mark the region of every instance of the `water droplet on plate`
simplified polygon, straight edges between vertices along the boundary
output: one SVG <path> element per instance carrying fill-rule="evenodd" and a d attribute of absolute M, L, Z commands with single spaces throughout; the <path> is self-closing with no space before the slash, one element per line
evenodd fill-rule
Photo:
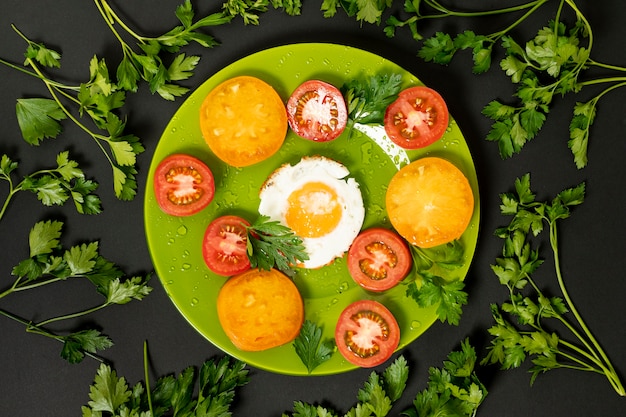
<path fill-rule="evenodd" d="M 421 328 L 421 322 L 417 320 L 413 320 L 410 325 L 411 330 L 414 330 L 419 328 L 420 326 Z"/>
<path fill-rule="evenodd" d="M 348 289 L 348 282 L 344 281 L 339 286 L 337 290 L 338 293 L 342 293 Z"/>
<path fill-rule="evenodd" d="M 189 270 L 191 268 L 191 264 L 187 263 L 183 263 L 181 269 L 183 271 Z"/>
<path fill-rule="evenodd" d="M 187 227 L 183 225 L 181 225 L 177 230 L 177 234 L 180 236 L 185 236 L 187 233 Z"/>
<path fill-rule="evenodd" d="M 199 299 L 195 297 L 191 299 L 191 306 L 194 307 L 199 303 Z"/>

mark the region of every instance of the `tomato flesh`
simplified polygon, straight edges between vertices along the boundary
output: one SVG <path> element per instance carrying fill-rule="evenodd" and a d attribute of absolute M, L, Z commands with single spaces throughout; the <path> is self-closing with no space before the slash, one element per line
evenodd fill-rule
<path fill-rule="evenodd" d="M 261 79 L 250 76 L 237 76 L 224 81 L 208 93 L 201 106 L 199 118 L 201 131 L 206 142 L 213 153 L 224 162 L 234 167 L 243 167 L 255 164 L 271 157 L 281 148 L 287 132 L 288 124 L 285 106 L 282 99 L 273 87 Z"/>
<path fill-rule="evenodd" d="M 229 215 L 217 218 L 210 223 L 206 230 L 203 241 L 203 257 L 206 264 L 209 269 L 216 274 L 223 276 L 229 276 L 241 273 L 247 271 L 251 267 L 249 259 L 247 255 L 247 228 L 251 224 L 241 217 Z"/>
<path fill-rule="evenodd" d="M 474 195 L 468 179 L 460 169 L 449 161 L 439 157 L 422 157 L 403 167 L 393 176 L 387 187 L 385 203 L 389 220 L 394 229 L 411 244 L 424 249 L 448 243 L 461 237 L 471 222 L 474 210 Z"/>
<path fill-rule="evenodd" d="M 154 179 L 154 190 L 158 205 L 165 213 L 176 216 L 187 216 L 197 213 L 203 209 L 212 201 L 215 191 L 214 177 L 208 166 L 198 159 L 192 156 L 183 154 L 173 154 L 162 160 L 156 168 Z"/>
<path fill-rule="evenodd" d="M 347 123 L 347 110 L 344 98 L 339 89 L 328 83 L 318 80 L 309 80 L 298 86 L 287 101 L 287 114 L 290 128 L 299 136 L 310 140 L 323 142 L 335 139 L 343 132 Z"/>
<path fill-rule="evenodd" d="M 293 281 L 287 276 L 275 269 L 265 270 L 255 268 L 229 278 L 219 291 L 216 304 L 219 320 L 225 333 L 237 348 L 244 351 L 260 351 L 283 345 L 292 341 L 299 334 L 304 318 L 304 309 L 302 297 Z"/>
<path fill-rule="evenodd" d="M 412 265 L 411 255 L 407 243 L 396 233 L 388 229 L 378 227 L 365 230 L 359 234 L 349 249 L 347 263 L 350 274 L 355 281 L 366 290 L 378 292 L 387 290 L 398 284 L 408 273 Z"/>
<path fill-rule="evenodd" d="M 396 144 L 405 149 L 416 149 L 425 147 L 437 141 L 444 135 L 449 123 L 449 113 L 446 103 L 439 93 L 432 89 L 424 86 L 415 86 L 402 91 L 397 98 L 386 110 L 384 124 L 387 135 Z"/>
<path fill-rule="evenodd" d="M 400 336 L 399 326 L 393 314 L 382 304 L 373 300 L 361 300 L 348 305 L 340 315 L 335 331 L 335 341 L 339 351 L 345 359 L 355 365 L 367 368 L 379 365 L 389 359 L 399 344 Z"/>

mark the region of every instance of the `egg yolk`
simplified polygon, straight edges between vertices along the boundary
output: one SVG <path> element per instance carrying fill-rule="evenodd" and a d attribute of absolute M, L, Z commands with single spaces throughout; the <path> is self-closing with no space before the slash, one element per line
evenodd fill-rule
<path fill-rule="evenodd" d="M 285 217 L 285 221 L 295 234 L 303 238 L 319 237 L 327 234 L 334 230 L 340 222 L 342 214 L 342 208 L 338 200 L 338 197 L 334 189 L 321 182 L 308 182 L 298 189 L 291 193 L 288 199 L 288 208 Z"/>

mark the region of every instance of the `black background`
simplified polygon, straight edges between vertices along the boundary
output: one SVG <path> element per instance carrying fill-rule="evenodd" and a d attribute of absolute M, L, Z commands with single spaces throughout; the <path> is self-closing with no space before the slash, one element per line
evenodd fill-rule
<path fill-rule="evenodd" d="M 361 24 L 341 11 L 329 20 L 319 10 L 320 2 L 306 1 L 301 15 L 295 18 L 273 10 L 261 15 L 260 26 L 244 26 L 240 19 L 208 31 L 222 43 L 211 50 L 192 46 L 186 50 L 202 57 L 194 77 L 184 84 L 193 89 L 218 70 L 241 57 L 272 46 L 305 41 L 341 43 L 365 49 L 398 63 L 444 95 L 469 144 L 478 170 L 482 213 L 481 232 L 473 265 L 466 281 L 470 297 L 459 327 L 438 323 L 401 353 L 410 361 L 409 385 L 391 415 L 398 415 L 426 385 L 428 367 L 437 365 L 468 336 L 482 355 L 489 340 L 486 330 L 492 323 L 489 304 L 504 302 L 508 293 L 489 269 L 501 250 L 501 242 L 492 232 L 509 220 L 499 215 L 499 193 L 512 190 L 514 179 L 530 171 L 533 188 L 541 199 L 586 180 L 588 198 L 560 228 L 564 275 L 572 298 L 619 370 L 626 371 L 624 251 L 624 157 L 626 153 L 624 92 L 618 89 L 601 101 L 589 148 L 589 166 L 576 170 L 566 143 L 573 102 L 589 99 L 592 88 L 575 97 L 558 98 L 540 135 L 525 147 L 520 155 L 502 161 L 494 144 L 484 140 L 491 124 L 480 111 L 492 99 L 508 100 L 515 89 L 497 66 L 498 52 L 491 72 L 480 76 L 472 75 L 470 55 L 461 53 L 448 67 L 425 63 L 416 56 L 419 46 L 405 29 L 389 40 L 378 25 Z M 56 153 L 67 149 L 91 177 L 99 181 L 104 213 L 90 217 L 77 215 L 71 206 L 44 208 L 31 194 L 19 193 L 0 223 L 0 289 L 11 285 L 11 268 L 28 255 L 28 231 L 38 220 L 51 219 L 65 221 L 63 245 L 99 240 L 102 255 L 121 266 L 129 274 L 149 273 L 152 268 L 143 228 L 143 186 L 152 155 L 163 129 L 182 101 L 168 102 L 150 94 L 145 87 L 127 99 L 128 131 L 140 135 L 147 150 L 138 158 L 139 193 L 133 202 L 120 202 L 113 196 L 109 166 L 92 140 L 69 123 L 63 135 L 34 148 L 22 141 L 15 116 L 16 98 L 47 95 L 42 83 L 5 67 L 0 67 L 0 152 L 20 161 L 19 176 L 53 165 Z M 0 416 L 80 416 L 99 363 L 91 359 L 72 366 L 59 357 L 60 343 L 24 332 L 24 326 L 0 316 Z M 155 291 L 143 301 L 109 308 L 57 330 L 90 324 L 101 328 L 117 343 L 102 354 L 131 385 L 143 379 L 143 342 L 148 341 L 152 376 L 163 376 L 223 355 L 189 326 L 166 296 L 157 277 L 150 282 Z M 25 44 L 9 26 L 14 23 L 27 36 L 63 52 L 62 69 L 53 73 L 60 79 L 77 83 L 88 79 L 88 62 L 95 54 L 112 64 L 120 59 L 119 47 L 92 1 L 3 0 L 0 6 L 0 57 L 21 64 Z M 614 393 L 604 376 L 565 370 L 553 371 L 539 377 L 531 388 L 527 364 L 518 370 L 500 371 L 494 367 L 481 367 L 479 371 L 490 393 L 477 414 L 483 416 L 623 416 L 624 400 Z M 343 414 L 356 402 L 356 393 L 372 370 L 361 370 L 333 376 L 305 378 L 279 375 L 251 369 L 251 383 L 238 391 L 233 411 L 234 416 L 277 416 L 292 409 L 293 401 L 320 403 Z M 15 294 L 0 300 L 0 308 L 34 321 L 93 305 L 98 298 L 89 284 L 72 280 L 41 290 Z M 626 3 L 620 0 L 579 1 L 579 6 L 594 28 L 595 42 L 592 56 L 598 61 L 626 65 L 625 29 L 619 17 L 626 15 Z M 146 34 L 159 35 L 178 23 L 173 13 L 180 0 L 136 0 L 115 5 L 131 26 Z M 477 31 L 488 34 L 505 26 L 500 18 L 469 20 L 450 18 L 423 25 L 425 35 L 440 29 L 455 33 L 473 25 Z M 550 2 L 513 34 L 523 41 L 529 38 L 553 16 L 558 2 Z M 555 280 L 546 246 L 541 254 L 549 258 L 536 277 L 550 287 Z M 219 10 L 221 2 L 193 2 L 199 16 Z M 482 1 L 471 4 L 487 8 L 512 2 Z M 7 192 L 6 184 L 0 184 L 0 197 Z"/>

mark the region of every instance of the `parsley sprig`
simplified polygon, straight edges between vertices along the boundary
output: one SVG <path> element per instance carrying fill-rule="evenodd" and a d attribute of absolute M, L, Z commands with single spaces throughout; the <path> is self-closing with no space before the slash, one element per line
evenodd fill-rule
<path fill-rule="evenodd" d="M 166 100 L 172 100 L 187 93 L 189 89 L 177 83 L 191 77 L 200 60 L 199 56 L 188 56 L 179 50 L 193 41 L 205 48 L 210 48 L 218 45 L 217 39 L 199 30 L 203 28 L 229 23 L 232 17 L 220 12 L 210 14 L 194 21 L 195 14 L 190 0 L 186 0 L 176 8 L 175 14 L 181 24 L 159 36 L 155 37 L 142 36 L 130 28 L 119 16 L 106 0 L 95 0 L 95 4 L 109 28 L 120 44 L 123 53 L 123 57 L 116 70 L 117 85 L 122 90 L 136 92 L 139 80 L 148 83 L 151 93 L 157 93 Z M 164 54 L 176 54 L 168 66 L 164 61 Z M 124 34 L 128 35 L 136 41 L 136 48 L 126 41 Z M 118 31 L 117 26 L 123 29 L 125 33 Z"/>
<path fill-rule="evenodd" d="M 199 370 L 193 367 L 186 368 L 178 375 L 169 375 L 158 378 L 152 389 L 149 384 L 146 365 L 146 380 L 131 387 L 124 377 L 120 377 L 108 364 L 101 364 L 90 388 L 88 404 L 82 407 L 82 417 L 92 417 L 104 415 L 127 416 L 159 416 L 168 415 L 192 417 L 208 416 L 227 417 L 231 415 L 230 408 L 235 397 L 235 390 L 249 382 L 248 372 L 243 362 L 225 357 L 218 360 L 206 360 Z"/>
<path fill-rule="evenodd" d="M 530 174 L 526 175 L 515 181 L 515 193 L 505 193 L 501 195 L 501 213 L 512 217 L 510 224 L 497 230 L 496 235 L 504 240 L 503 256 L 498 258 L 492 268 L 499 280 L 509 291 L 510 300 L 497 307 L 495 303 L 491 307 L 495 323 L 488 331 L 493 337 L 488 354 L 483 363 L 493 364 L 498 363 L 505 369 L 519 367 L 529 356 L 533 362 L 531 384 L 540 373 L 554 369 L 565 368 L 599 373 L 605 375 L 611 385 L 620 396 L 626 395 L 625 389 L 608 357 L 583 320 L 567 290 L 562 272 L 557 229 L 558 222 L 569 217 L 572 208 L 584 202 L 585 183 L 560 192 L 551 201 L 539 202 L 530 187 Z M 547 227 L 553 257 L 556 279 L 562 296 L 548 296 L 541 290 L 542 286 L 533 278 L 533 274 L 542 263 L 538 251 L 531 246 L 531 237 L 538 237 Z M 573 342 L 548 329 L 548 322 L 556 322 L 567 330 Z M 515 318 L 519 326 L 515 325 L 507 316 Z"/>
<path fill-rule="evenodd" d="M 477 356 L 475 350 L 467 338 L 461 344 L 460 350 L 451 352 L 443 364 L 442 368 L 430 367 L 429 372 L 429 379 L 427 388 L 419 393 L 413 401 L 413 407 L 403 412 L 402 416 L 413 417 L 438 416 L 447 416 L 472 417 L 476 415 L 478 408 L 488 394 L 487 389 L 480 380 L 475 370 L 477 362 Z"/>
<path fill-rule="evenodd" d="M 124 105 L 126 94 L 111 80 L 106 63 L 94 56 L 89 63 L 89 81 L 74 85 L 59 82 L 43 73 L 47 70 L 61 67 L 61 54 L 43 44 L 31 41 L 14 26 L 14 30 L 27 42 L 24 67 L 0 59 L 0 63 L 38 79 L 43 82 L 49 93 L 51 98 L 27 98 L 17 99 L 16 113 L 23 138 L 27 143 L 37 146 L 45 139 L 58 137 L 62 131 L 61 121 L 69 119 L 84 132 L 93 139 L 108 161 L 113 172 L 115 195 L 122 200 L 132 200 L 136 193 L 135 167 L 137 155 L 145 151 L 139 140 L 135 135 L 125 133 L 126 123 L 116 112 Z M 90 119 L 93 125 L 89 127 L 84 118 Z"/>
<path fill-rule="evenodd" d="M 398 73 L 380 73 L 369 77 L 361 78 L 355 78 L 348 81 L 342 86 L 341 90 L 347 105 L 348 115 L 350 123 L 373 124 L 383 124 L 386 108 L 397 98 L 402 86 L 402 75 Z"/>
<path fill-rule="evenodd" d="M 465 262 L 463 245 L 457 240 L 444 245 L 426 249 L 410 245 L 413 258 L 413 268 L 416 279 L 409 281 L 406 290 L 407 296 L 415 300 L 420 307 L 425 307 L 437 306 L 436 312 L 440 321 L 455 325 L 459 324 L 462 313 L 462 307 L 467 304 L 468 294 L 464 291 L 465 285 L 463 281 L 450 276 L 451 272 L 463 266 Z"/>
<path fill-rule="evenodd" d="M 359 390 L 357 395 L 358 403 L 347 412 L 344 417 L 370 416 L 383 417 L 389 414 L 393 405 L 402 395 L 406 387 L 406 383 L 408 379 L 408 364 L 404 357 L 400 356 L 388 366 L 381 375 L 376 372 L 372 372 L 367 380 L 364 384 L 363 388 Z M 296 401 L 294 405 L 292 414 L 283 413 L 282 417 L 337 417 L 341 415 L 322 406 Z"/>
<path fill-rule="evenodd" d="M 281 10 L 290 16 L 295 16 L 300 15 L 302 6 L 302 0 L 227 0 L 223 3 L 222 8 L 225 14 L 231 17 L 241 17 L 245 25 L 258 25 L 260 21 L 260 14 L 267 12 L 270 6 L 277 10 Z"/>
<path fill-rule="evenodd" d="M 27 175 L 19 183 L 14 183 L 13 174 L 20 164 L 5 154 L 0 157 L 0 180 L 8 181 L 9 189 L 4 202 L 0 208 L 0 219 L 1 221 L 10 203 L 16 194 L 22 191 L 28 191 L 34 193 L 42 204 L 47 206 L 62 205 L 71 199 L 74 203 L 77 211 L 82 214 L 97 214 L 101 212 L 101 200 L 94 192 L 99 185 L 95 182 L 85 178 L 83 171 L 79 168 L 78 163 L 69 158 L 69 151 L 58 153 L 56 158 L 57 168 L 39 170 Z"/>
<path fill-rule="evenodd" d="M 112 341 L 95 329 L 81 330 L 64 335 L 59 335 L 45 328 L 51 324 L 84 316 L 113 305 L 122 305 L 134 300 L 141 300 L 152 291 L 148 284 L 149 276 L 135 276 L 127 278 L 120 268 L 100 255 L 98 242 L 85 243 L 64 249 L 60 243 L 63 223 L 59 221 L 42 221 L 35 224 L 29 234 L 29 257 L 21 261 L 12 269 L 12 275 L 16 277 L 12 285 L 8 288 L 0 291 L 0 300 L 14 293 L 30 291 L 70 279 L 86 279 L 94 285 L 96 290 L 104 299 L 100 304 L 83 310 L 34 322 L 22 319 L 4 310 L 0 310 L 0 314 L 24 324 L 28 332 L 43 335 L 60 341 L 64 344 L 60 355 L 71 363 L 81 362 L 85 355 L 91 356 L 101 350 L 112 346 Z"/>
<path fill-rule="evenodd" d="M 246 227 L 248 232 L 247 247 L 247 254 L 253 268 L 256 268 L 268 270 L 275 267 L 284 272 L 288 273 L 298 264 L 309 259 L 309 257 L 305 250 L 302 239 L 298 236 L 288 227 L 283 225 L 279 222 L 270 220 L 268 216 L 259 216 L 252 225 Z"/>

